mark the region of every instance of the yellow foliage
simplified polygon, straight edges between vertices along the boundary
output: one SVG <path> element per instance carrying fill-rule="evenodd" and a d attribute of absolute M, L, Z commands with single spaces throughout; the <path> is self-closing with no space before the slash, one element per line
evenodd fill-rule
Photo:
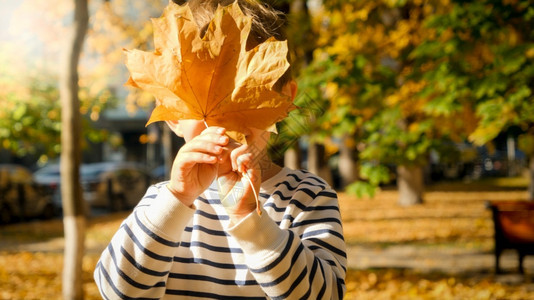
<path fill-rule="evenodd" d="M 408 130 L 410 132 L 417 132 L 419 128 L 420 124 L 421 123 L 417 123 L 415 122 L 410 124 L 409 123 Z"/>
<path fill-rule="evenodd" d="M 349 21 L 355 21 L 357 20 L 366 21 L 368 17 L 370 11 L 374 9 L 377 5 L 375 1 L 367 1 L 361 9 L 357 10 L 353 10 L 353 8 L 348 4 L 345 5 L 345 11 L 353 11 L 352 15 L 355 16 Z"/>
<path fill-rule="evenodd" d="M 360 51 L 364 45 L 365 41 L 360 39 L 360 34 L 342 34 L 335 40 L 332 46 L 327 48 L 327 52 L 331 55 L 336 55 L 341 57 L 341 60 L 354 57 L 354 53 Z"/>
<path fill-rule="evenodd" d="M 479 118 L 476 115 L 471 105 L 467 103 L 462 104 L 461 116 L 458 118 L 461 118 L 465 132 L 473 132 L 477 126 L 479 122 Z"/>
<path fill-rule="evenodd" d="M 489 125 L 485 126 L 478 126 L 468 137 L 470 142 L 472 142 L 477 145 L 483 145 L 487 143 L 487 137 L 490 136 L 496 136 L 502 129 L 503 128 L 495 123 L 490 123 Z"/>
<path fill-rule="evenodd" d="M 47 116 L 49 119 L 54 120 L 58 119 L 59 116 L 57 111 L 56 110 L 52 110 L 48 112 Z"/>
<path fill-rule="evenodd" d="M 515 46 L 520 40 L 520 36 L 518 32 L 514 29 L 514 27 L 509 25 L 509 26 L 505 27 L 507 28 L 506 33 L 505 39 L 506 39 L 508 44 L 512 46 Z"/>
<path fill-rule="evenodd" d="M 328 158 L 329 157 L 333 155 L 339 151 L 339 147 L 337 143 L 332 140 L 331 138 L 327 138 L 325 141 L 325 154 Z"/>
<path fill-rule="evenodd" d="M 411 44 L 415 44 L 413 40 L 415 36 L 413 33 L 421 24 L 416 20 L 409 19 L 407 20 L 401 20 L 397 22 L 395 29 L 389 32 L 389 38 L 391 47 L 389 49 L 389 53 L 392 58 L 397 58 L 402 50 Z"/>
<path fill-rule="evenodd" d="M 454 33 L 451 28 L 448 28 L 442 32 L 439 38 L 439 41 L 443 43 L 447 42 L 454 37 Z"/>
<path fill-rule="evenodd" d="M 374 116 L 375 112 L 376 114 L 376 109 L 371 107 L 364 107 L 364 108 L 357 110 L 359 115 L 364 119 L 369 119 Z M 363 120 L 362 121 L 363 123 Z"/>
<path fill-rule="evenodd" d="M 393 93 L 393 94 L 387 96 L 385 100 L 387 105 L 389 106 L 393 106 L 399 103 L 402 99 L 397 93 Z"/>
<path fill-rule="evenodd" d="M 342 106 L 349 105 L 352 101 L 353 96 L 345 94 L 341 94 L 343 95 L 339 95 L 334 102 L 335 102 L 335 106 L 339 107 Z"/>
<path fill-rule="evenodd" d="M 325 97 L 331 99 L 332 99 L 337 95 L 338 91 L 338 86 L 336 83 L 332 82 L 328 82 L 326 85 L 325 92 Z"/>
<path fill-rule="evenodd" d="M 407 81 L 391 94 L 387 96 L 385 100 L 387 105 L 390 106 L 400 105 L 404 115 L 407 116 L 412 115 L 416 115 L 420 114 L 427 100 L 420 97 L 416 97 L 416 94 L 422 90 L 426 85 L 426 81 Z"/>
<path fill-rule="evenodd" d="M 428 4 L 425 4 L 423 7 L 423 12 L 425 16 L 431 15 L 434 11 L 434 7 Z"/>
<path fill-rule="evenodd" d="M 386 40 L 385 42 L 386 37 L 385 28 L 383 24 L 377 24 L 376 26 L 370 27 L 365 28 L 366 34 L 366 35 L 370 37 L 372 42 L 379 48 L 380 48 L 386 44 Z"/>
<path fill-rule="evenodd" d="M 5 140 L 2 140 L 2 144 L 3 148 L 8 149 L 10 148 L 11 142 L 11 141 L 7 139 L 3 139 Z"/>

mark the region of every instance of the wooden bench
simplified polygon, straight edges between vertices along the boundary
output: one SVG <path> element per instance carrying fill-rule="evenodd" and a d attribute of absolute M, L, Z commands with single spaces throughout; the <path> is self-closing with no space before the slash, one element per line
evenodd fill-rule
<path fill-rule="evenodd" d="M 524 273 L 523 261 L 526 255 L 534 255 L 534 201 L 488 201 L 487 206 L 492 212 L 495 231 L 494 237 L 495 243 L 495 263 L 496 273 L 501 273 L 499 261 L 500 256 L 505 249 L 514 249 L 518 252 L 519 264 L 519 272 Z"/>

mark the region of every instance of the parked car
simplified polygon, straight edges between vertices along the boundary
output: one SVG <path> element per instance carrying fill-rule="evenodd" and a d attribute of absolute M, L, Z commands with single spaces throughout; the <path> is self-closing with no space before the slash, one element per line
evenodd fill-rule
<path fill-rule="evenodd" d="M 0 164 L 0 223 L 5 224 L 18 219 L 35 218 L 33 217 L 51 218 L 55 216 L 57 209 L 52 200 L 52 192 L 45 186 L 39 184 L 34 181 L 32 174 L 27 168 L 13 164 Z"/>
<path fill-rule="evenodd" d="M 52 164 L 48 164 L 34 172 L 33 175 L 35 182 L 40 185 L 47 186 L 52 194 L 52 200 L 56 206 L 61 207 L 61 196 L 60 185 L 61 181 L 60 176 L 60 169 L 58 163 L 54 163 Z"/>
<path fill-rule="evenodd" d="M 161 165 L 155 168 L 150 172 L 154 183 L 156 183 L 169 180 L 169 173 L 166 169 L 166 167 L 165 165 Z"/>
<path fill-rule="evenodd" d="M 88 202 L 90 207 L 94 207 L 107 208 L 112 211 L 119 211 L 129 209 L 135 206 L 143 196 L 151 182 L 151 177 L 149 172 L 142 166 L 138 164 L 126 162 L 106 162 L 100 163 L 86 164 L 81 167 L 81 180 L 84 200 Z"/>
<path fill-rule="evenodd" d="M 80 180 L 84 199 L 87 205 L 88 210 L 92 207 L 99 208 L 105 208 L 112 211 L 118 211 L 131 208 L 140 200 L 151 182 L 151 175 L 143 166 L 135 163 L 127 162 L 102 162 L 100 163 L 81 164 L 80 169 Z M 61 181 L 59 164 L 50 164 L 38 170 L 34 173 L 35 180 L 40 184 L 47 186 L 52 193 L 53 201 L 60 208 L 62 204 L 60 186 Z"/>

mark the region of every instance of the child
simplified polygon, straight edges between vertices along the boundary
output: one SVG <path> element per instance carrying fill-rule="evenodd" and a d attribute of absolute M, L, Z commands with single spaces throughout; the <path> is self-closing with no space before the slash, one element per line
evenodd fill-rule
<path fill-rule="evenodd" d="M 208 126 L 201 120 L 167 121 L 173 132 L 185 139 L 186 143 L 179 151 L 174 162 L 169 181 L 152 186 L 131 214 L 123 223 L 102 255 L 95 271 L 95 280 L 104 299 L 130 298 L 139 299 L 264 299 L 342 299 L 345 292 L 346 253 L 336 193 L 321 179 L 311 173 L 279 167 L 269 160 L 266 153 L 266 132 L 251 128 L 246 132 L 248 145 L 239 145 L 225 134 L 227 129 L 217 126 Z M 277 13 L 253 0 L 237 0 L 245 14 L 253 17 L 254 46 L 273 36 L 279 39 L 283 38 Z M 227 5 L 234 1 L 210 1 L 190 0 L 189 4 L 197 21 L 209 23 L 218 4 Z M 235 206 L 226 207 L 222 205 L 216 178 L 230 185 L 241 180 L 244 191 L 236 196 L 239 200 Z M 295 98 L 296 84 L 286 74 L 275 87 L 279 92 Z M 260 207 L 256 206 L 258 196 Z"/>

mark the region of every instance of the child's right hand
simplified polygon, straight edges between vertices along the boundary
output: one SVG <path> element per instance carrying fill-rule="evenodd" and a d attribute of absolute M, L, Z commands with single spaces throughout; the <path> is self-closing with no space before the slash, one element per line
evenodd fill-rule
<path fill-rule="evenodd" d="M 189 141 L 181 147 L 174 161 L 170 176 L 170 181 L 167 186 L 170 191 L 186 206 L 191 206 L 196 198 L 205 190 L 206 190 L 215 178 L 218 169 L 217 164 L 222 158 L 223 147 L 227 146 L 229 142 L 228 136 L 225 136 L 225 129 L 220 127 L 209 127 L 200 134 Z"/>

